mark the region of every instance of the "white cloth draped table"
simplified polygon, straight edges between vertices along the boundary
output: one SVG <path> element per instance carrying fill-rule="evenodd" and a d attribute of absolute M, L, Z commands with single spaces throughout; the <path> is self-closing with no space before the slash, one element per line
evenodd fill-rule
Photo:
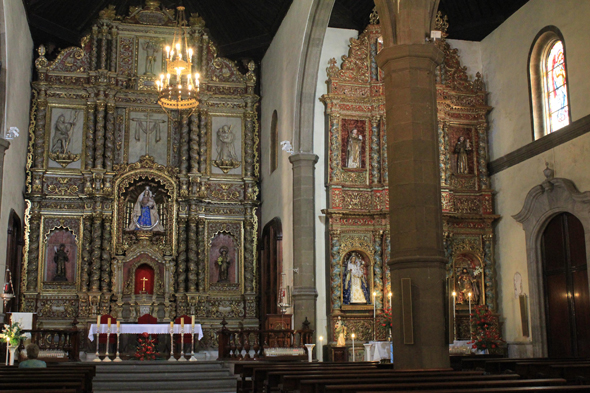
<path fill-rule="evenodd" d="M 120 334 L 141 334 L 145 332 L 149 334 L 170 334 L 170 324 L 120 324 Z M 195 324 L 193 333 L 191 331 L 191 323 L 185 325 L 182 333 L 187 334 L 196 334 L 199 341 L 203 336 L 202 328 L 200 324 Z M 88 337 L 92 342 L 97 332 L 96 324 L 91 324 L 89 330 Z M 108 330 L 108 324 L 100 324 L 100 334 L 106 334 Z M 174 324 L 174 334 L 181 334 L 181 324 Z M 117 326 L 114 322 L 111 326 L 111 334 L 117 334 Z"/>
<path fill-rule="evenodd" d="M 382 359 L 391 359 L 391 347 L 389 341 L 371 341 L 368 343 L 373 344 L 374 351 L 373 349 L 373 355 L 371 360 L 375 361 L 379 361 Z"/>

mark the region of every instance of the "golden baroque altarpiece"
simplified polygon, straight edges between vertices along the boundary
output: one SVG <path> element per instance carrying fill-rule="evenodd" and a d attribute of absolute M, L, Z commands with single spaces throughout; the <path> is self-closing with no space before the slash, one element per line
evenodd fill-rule
<path fill-rule="evenodd" d="M 328 219 L 330 254 L 330 341 L 335 341 L 335 322 L 341 317 L 349 332 L 354 331 L 359 341 L 385 340 L 390 332 L 383 325 L 389 311 L 390 276 L 387 264 L 390 250 L 389 223 L 389 206 L 383 74 L 377 67 L 376 57 L 382 45 L 378 16 L 374 11 L 369 25 L 358 39 L 351 39 L 348 56 L 343 56 L 340 68 L 335 58 L 330 60 L 328 70 L 328 93 L 320 98 L 326 107 L 328 129 L 328 174 L 327 191 L 328 209 L 323 211 Z M 484 304 L 496 311 L 496 288 L 494 266 L 492 223 L 499 217 L 493 213 L 492 191 L 487 170 L 487 113 L 491 109 L 486 103 L 486 94 L 480 73 L 471 81 L 461 63 L 457 49 L 453 49 L 444 38 L 435 43 L 444 53 L 444 62 L 438 67 L 436 75 L 442 206 L 444 225 L 444 245 L 447 258 L 447 296 L 450 311 L 453 303 L 452 291 L 456 292 L 457 314 L 468 314 L 468 293 L 472 292 L 472 305 Z M 457 318 L 458 338 L 469 338 L 468 318 Z M 437 22 L 439 30 L 446 32 L 447 20 L 439 15 Z M 377 322 L 374 327 L 373 312 L 375 306 Z"/>
<path fill-rule="evenodd" d="M 158 105 L 154 79 L 164 70 L 164 44 L 173 40 L 175 11 L 160 6 L 158 1 L 147 1 L 146 7 L 131 7 L 128 16 L 118 16 L 112 6 L 102 11 L 89 36 L 82 39 L 81 46 L 63 49 L 54 61 L 47 60 L 43 46 L 35 63 L 38 77 L 35 82 L 29 136 L 25 258 L 22 285 L 23 311 L 36 312 L 45 326 L 67 326 L 75 317 L 81 322 L 95 321 L 97 315 L 109 314 L 122 321 L 136 322 L 139 316 L 149 313 L 165 323 L 182 314 L 195 315 L 203 327 L 206 345 L 216 346 L 215 332 L 224 316 L 233 325 L 258 326 L 257 305 L 256 254 L 259 159 L 256 81 L 253 61 L 244 75 L 233 61 L 219 57 L 205 29 L 205 22 L 197 15 L 191 15 L 190 25 L 195 71 L 201 73 L 201 103 L 194 113 L 169 118 Z"/>

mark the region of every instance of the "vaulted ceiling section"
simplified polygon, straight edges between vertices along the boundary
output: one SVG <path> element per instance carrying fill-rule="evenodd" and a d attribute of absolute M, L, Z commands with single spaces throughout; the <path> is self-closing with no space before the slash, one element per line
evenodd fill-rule
<path fill-rule="evenodd" d="M 187 14 L 198 13 L 205 21 L 211 37 L 216 43 L 221 55 L 235 60 L 246 59 L 261 60 L 275 35 L 293 0 L 183 0 L 182 5 L 186 6 Z M 79 45 L 80 39 L 89 32 L 100 11 L 111 4 L 115 4 L 118 15 L 127 15 L 130 6 L 142 6 L 145 0 L 23 0 L 25 5 L 35 46 L 44 44 L 50 48 L 63 48 L 74 45 Z M 449 16 L 449 38 L 480 41 L 529 0 L 440 0 L 439 10 Z M 336 0 L 330 21 L 330 27 L 364 30 L 369 21 L 369 16 L 374 6 L 373 0 Z M 174 8 L 180 4 L 179 0 L 161 0 L 162 5 L 168 8 Z"/>

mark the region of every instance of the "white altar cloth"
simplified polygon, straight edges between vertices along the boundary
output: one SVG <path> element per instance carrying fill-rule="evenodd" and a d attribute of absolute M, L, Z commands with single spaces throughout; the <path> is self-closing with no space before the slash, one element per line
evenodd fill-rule
<path fill-rule="evenodd" d="M 373 345 L 374 350 L 372 352 L 372 356 L 370 356 L 370 360 L 376 361 L 380 361 L 382 359 L 391 359 L 391 346 L 389 341 L 370 341 L 369 343 Z"/>
<path fill-rule="evenodd" d="M 145 332 L 149 334 L 170 334 L 170 324 L 120 324 L 120 334 L 141 334 Z M 88 337 L 92 342 L 97 332 L 96 328 L 96 324 L 91 324 L 89 330 Z M 203 336 L 202 328 L 200 324 L 195 324 L 193 333 L 197 335 L 199 341 Z M 100 324 L 100 334 L 106 334 L 108 330 L 108 324 Z M 183 333 L 187 334 L 191 334 L 191 323 L 185 324 Z M 174 334 L 177 334 L 181 333 L 181 324 L 174 324 Z M 117 334 L 117 326 L 115 322 L 114 324 L 111 324 L 111 334 Z"/>

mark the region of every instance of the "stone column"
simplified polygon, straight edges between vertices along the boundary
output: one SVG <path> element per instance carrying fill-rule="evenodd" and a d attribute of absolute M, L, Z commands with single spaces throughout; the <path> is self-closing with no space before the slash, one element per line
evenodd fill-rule
<path fill-rule="evenodd" d="M 377 58 L 380 68 L 384 71 L 385 99 L 387 122 L 391 252 L 390 262 L 393 298 L 393 346 L 397 369 L 438 368 L 449 367 L 449 352 L 445 334 L 445 274 L 446 260 L 444 256 L 440 184 L 435 77 L 435 68 L 443 60 L 443 53 L 430 43 L 424 43 L 429 34 L 431 19 L 435 12 L 436 0 L 417 0 L 410 2 L 400 2 L 393 0 L 376 0 L 383 30 L 385 46 Z"/>
<path fill-rule="evenodd" d="M 391 257 L 389 264 L 391 270 L 392 290 L 396 301 L 393 305 L 394 320 L 393 337 L 396 365 L 402 368 L 427 368 L 448 367 L 449 362 L 448 347 L 445 341 L 444 295 L 445 263 L 442 241 L 442 217 L 440 197 L 440 181 L 436 116 L 436 92 L 434 82 L 434 69 L 442 59 L 442 53 L 433 45 L 416 44 L 412 45 L 398 45 L 383 49 L 378 58 L 381 67 L 385 73 L 388 149 L 391 246 Z M 407 298 L 402 297 L 402 279 L 410 279 L 411 294 L 406 290 L 404 294 Z M 402 302 L 406 305 L 406 313 L 402 313 Z M 407 306 L 411 306 L 412 314 L 408 313 Z"/>
<path fill-rule="evenodd" d="M 315 329 L 317 291 L 315 279 L 315 254 L 314 195 L 314 169 L 319 157 L 312 153 L 298 153 L 288 157 L 293 166 L 293 269 L 295 269 L 293 276 L 293 300 L 294 326 L 299 328 L 306 318 L 311 322 L 311 328 Z"/>

